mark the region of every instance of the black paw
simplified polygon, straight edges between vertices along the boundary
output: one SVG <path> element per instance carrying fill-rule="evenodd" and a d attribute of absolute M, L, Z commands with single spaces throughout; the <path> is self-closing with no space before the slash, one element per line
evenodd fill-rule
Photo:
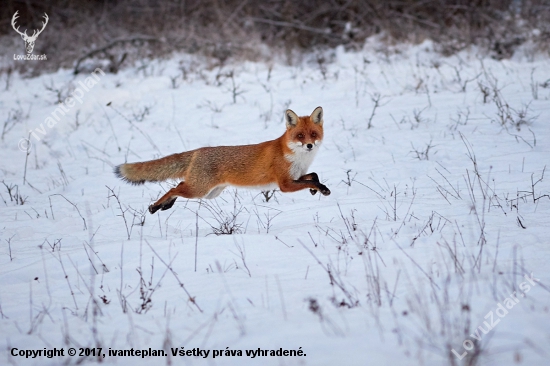
<path fill-rule="evenodd" d="M 159 205 L 153 206 L 155 205 L 150 205 L 148 208 L 148 209 L 151 215 L 152 214 L 153 214 L 161 208 L 161 206 Z"/>
<path fill-rule="evenodd" d="M 317 192 L 318 191 L 314 189 L 310 189 L 310 193 L 313 195 L 315 195 Z"/>
<path fill-rule="evenodd" d="M 173 198 L 173 199 L 161 205 L 161 210 L 167 210 L 171 208 L 174 204 L 176 200 L 176 198 Z"/>
<path fill-rule="evenodd" d="M 162 204 L 156 205 L 150 205 L 148 209 L 151 215 L 152 214 L 153 214 L 160 209 L 162 211 L 170 209 L 174 204 L 176 200 L 176 198 L 173 198 L 173 199 Z"/>
<path fill-rule="evenodd" d="M 331 194 L 331 191 L 325 186 L 321 184 L 320 185 L 320 190 L 321 194 L 324 194 L 322 195 L 327 196 Z"/>

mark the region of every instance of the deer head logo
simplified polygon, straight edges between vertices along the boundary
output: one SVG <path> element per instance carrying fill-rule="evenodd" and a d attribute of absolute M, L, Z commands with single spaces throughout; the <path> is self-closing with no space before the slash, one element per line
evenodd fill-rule
<path fill-rule="evenodd" d="M 47 24 L 49 19 L 46 12 L 44 16 L 45 21 L 43 23 L 42 29 L 38 31 L 34 30 L 32 35 L 28 36 L 26 33 L 26 29 L 24 33 L 19 31 L 19 25 L 17 29 L 15 24 L 18 17 L 18 12 L 17 10 L 13 17 L 11 22 L 12 26 L 16 32 L 20 34 L 25 43 L 25 47 L 27 54 L 32 54 L 35 42 L 38 36 L 45 28 Z"/>

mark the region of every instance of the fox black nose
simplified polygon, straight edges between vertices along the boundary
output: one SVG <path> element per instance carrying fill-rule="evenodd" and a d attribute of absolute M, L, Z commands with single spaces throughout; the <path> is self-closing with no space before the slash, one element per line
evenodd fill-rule
<path fill-rule="evenodd" d="M 312 149 L 313 145 L 311 144 L 307 144 L 307 147 L 310 151 Z"/>

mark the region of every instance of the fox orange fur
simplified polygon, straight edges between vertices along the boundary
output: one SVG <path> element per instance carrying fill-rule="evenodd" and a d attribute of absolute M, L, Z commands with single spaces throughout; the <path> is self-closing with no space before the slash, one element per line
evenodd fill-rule
<path fill-rule="evenodd" d="M 155 160 L 143 162 L 122 164 L 116 167 L 114 171 L 117 176 L 132 184 L 142 184 L 147 181 L 151 182 L 178 179 L 184 180 L 178 185 L 171 189 L 156 202 L 148 207 L 152 215 L 158 210 L 166 210 L 172 207 L 178 196 L 189 198 L 204 198 L 211 199 L 217 197 L 227 185 L 241 187 L 267 189 L 279 188 L 283 192 L 292 192 L 309 188 L 312 195 L 319 191 L 324 195 L 330 195 L 330 190 L 320 182 L 316 173 L 306 173 L 322 141 L 323 135 L 323 111 L 321 107 L 317 107 L 310 116 L 299 117 L 291 110 L 285 111 L 286 132 L 277 139 L 251 145 L 206 147 L 171 155 Z"/>

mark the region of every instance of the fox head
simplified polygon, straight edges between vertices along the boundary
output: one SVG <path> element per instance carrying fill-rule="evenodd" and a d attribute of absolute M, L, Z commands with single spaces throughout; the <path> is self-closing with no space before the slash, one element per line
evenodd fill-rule
<path fill-rule="evenodd" d="M 285 113 L 285 118 L 287 130 L 286 132 L 288 139 L 288 147 L 294 152 L 315 152 L 321 143 L 323 136 L 323 111 L 322 107 L 317 107 L 311 114 L 310 116 L 299 117 L 296 113 L 289 109 Z"/>

